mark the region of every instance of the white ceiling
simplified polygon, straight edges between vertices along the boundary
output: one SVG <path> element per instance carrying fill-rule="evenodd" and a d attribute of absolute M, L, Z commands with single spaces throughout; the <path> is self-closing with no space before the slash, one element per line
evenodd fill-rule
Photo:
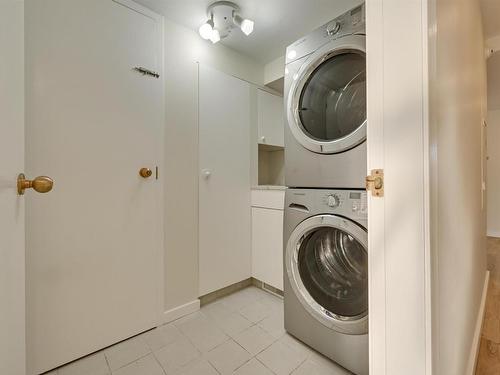
<path fill-rule="evenodd" d="M 481 0 L 482 11 L 483 17 L 483 26 L 485 34 L 485 38 L 488 39 L 496 36 L 500 36 L 500 0 Z"/>
<path fill-rule="evenodd" d="M 283 55 L 286 47 L 309 32 L 348 10 L 360 4 L 363 0 L 233 0 L 240 6 L 242 16 L 255 21 L 255 30 L 248 38 L 239 32 L 234 32 L 227 38 L 222 41 L 223 44 L 260 62 L 267 63 Z M 135 0 L 139 3 L 163 15 L 168 19 L 197 31 L 200 25 L 206 21 L 206 9 L 215 0 Z M 500 0 L 488 0 L 494 2 Z"/>

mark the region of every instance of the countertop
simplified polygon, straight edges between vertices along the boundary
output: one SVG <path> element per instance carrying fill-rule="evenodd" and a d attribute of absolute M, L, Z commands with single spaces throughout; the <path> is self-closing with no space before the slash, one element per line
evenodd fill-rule
<path fill-rule="evenodd" d="M 252 190 L 286 190 L 287 188 L 286 186 L 272 185 L 260 185 L 256 186 L 254 186 L 253 185 Z"/>

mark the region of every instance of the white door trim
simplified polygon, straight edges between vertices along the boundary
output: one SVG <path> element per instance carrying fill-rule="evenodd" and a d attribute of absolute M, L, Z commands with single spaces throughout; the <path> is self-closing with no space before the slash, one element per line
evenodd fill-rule
<path fill-rule="evenodd" d="M 480 346 L 481 334 L 484 319 L 485 309 L 488 291 L 490 275 L 490 271 L 486 271 L 485 278 L 483 288 L 482 296 L 477 317 L 475 330 L 469 358 L 466 370 L 466 375 L 474 375 L 476 370 Z"/>
<path fill-rule="evenodd" d="M 25 306 L 25 233 L 24 220 L 25 196 L 17 196 L 16 180 L 19 173 L 24 172 L 24 103 L 25 99 L 24 80 L 24 0 L 5 0 L 0 2 L 0 48 L 2 55 L 0 59 L 0 333 L 0 374 L 19 375 L 26 375 Z M 26 194 L 34 194 L 31 190 Z"/>
<path fill-rule="evenodd" d="M 114 2 L 122 5 L 130 9 L 146 16 L 156 21 L 156 22 L 160 22 L 163 23 L 163 16 L 162 16 L 143 6 L 131 0 L 111 0 Z"/>

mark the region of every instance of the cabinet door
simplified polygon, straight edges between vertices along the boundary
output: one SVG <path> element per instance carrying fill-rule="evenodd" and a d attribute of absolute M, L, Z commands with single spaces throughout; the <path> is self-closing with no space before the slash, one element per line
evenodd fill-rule
<path fill-rule="evenodd" d="M 253 277 L 283 291 L 283 210 L 278 210 L 253 207 L 252 210 L 252 273 Z"/>
<path fill-rule="evenodd" d="M 200 295 L 204 295 L 251 277 L 251 267 L 250 156 L 250 85 L 246 82 L 200 64 L 199 87 L 199 161 L 201 170 L 199 185 L 199 278 Z"/>
<path fill-rule="evenodd" d="M 258 143 L 284 147 L 284 119 L 283 98 L 279 96 L 271 94 L 260 89 L 259 88 L 258 93 Z"/>

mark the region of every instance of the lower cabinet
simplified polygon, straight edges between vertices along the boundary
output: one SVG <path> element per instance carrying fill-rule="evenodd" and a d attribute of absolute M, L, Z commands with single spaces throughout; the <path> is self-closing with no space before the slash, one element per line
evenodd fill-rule
<path fill-rule="evenodd" d="M 270 285 L 282 291 L 283 289 L 283 210 L 258 207 L 252 207 L 252 273 L 253 277 Z"/>

